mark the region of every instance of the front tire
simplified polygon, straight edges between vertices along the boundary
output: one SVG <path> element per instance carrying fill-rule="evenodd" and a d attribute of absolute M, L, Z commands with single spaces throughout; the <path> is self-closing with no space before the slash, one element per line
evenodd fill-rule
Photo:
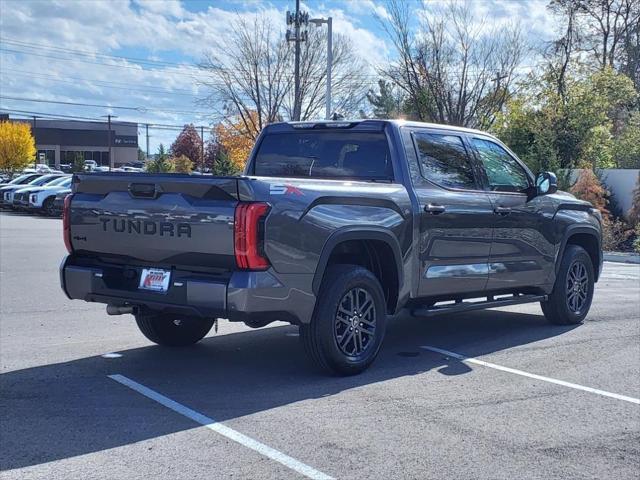
<path fill-rule="evenodd" d="M 145 337 L 158 345 L 175 347 L 178 346 L 188 346 L 196 343 L 204 337 L 209 332 L 213 325 L 215 319 L 205 319 L 193 317 L 183 317 L 179 318 L 175 316 L 166 314 L 139 314 L 135 316 L 138 327 Z"/>
<path fill-rule="evenodd" d="M 42 211 L 43 214 L 47 216 L 55 216 L 54 197 L 49 197 L 43 202 Z"/>
<path fill-rule="evenodd" d="M 353 375 L 364 371 L 375 359 L 380 349 L 384 337 L 386 325 L 386 304 L 382 288 L 376 277 L 368 270 L 356 265 L 334 265 L 329 267 L 325 274 L 311 322 L 300 326 L 300 335 L 306 351 L 314 364 L 323 370 L 340 375 Z"/>
<path fill-rule="evenodd" d="M 582 247 L 575 245 L 568 245 L 563 255 L 560 268 L 552 292 L 547 301 L 540 302 L 543 312 L 548 321 L 557 325 L 573 325 L 581 323 L 587 315 L 591 305 L 594 291 L 595 278 L 593 265 L 590 257 Z"/>

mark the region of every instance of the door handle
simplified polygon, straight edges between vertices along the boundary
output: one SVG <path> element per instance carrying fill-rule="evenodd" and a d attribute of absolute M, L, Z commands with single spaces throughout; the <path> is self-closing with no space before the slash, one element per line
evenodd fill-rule
<path fill-rule="evenodd" d="M 501 215 L 506 215 L 510 213 L 511 213 L 511 208 L 508 207 L 498 206 L 494 208 L 494 213 Z"/>
<path fill-rule="evenodd" d="M 425 212 L 430 214 L 435 215 L 443 213 L 446 209 L 445 206 L 441 205 L 427 204 L 424 208 Z"/>

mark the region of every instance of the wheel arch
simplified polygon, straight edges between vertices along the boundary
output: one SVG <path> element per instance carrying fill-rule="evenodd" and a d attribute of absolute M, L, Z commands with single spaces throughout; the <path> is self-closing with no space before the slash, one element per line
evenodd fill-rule
<path fill-rule="evenodd" d="M 401 251 L 398 240 L 392 232 L 382 227 L 370 227 L 354 226 L 352 227 L 344 227 L 331 234 L 324 244 L 314 276 L 312 286 L 314 294 L 318 296 L 323 277 L 328 266 L 332 264 L 349 263 L 360 265 L 371 270 L 380 282 L 384 290 L 388 313 L 392 314 L 397 310 L 399 293 L 403 285 L 403 264 Z"/>
<path fill-rule="evenodd" d="M 564 235 L 558 255 L 558 259 L 556 263 L 556 273 L 557 275 L 567 245 L 577 245 L 583 248 L 591 258 L 594 269 L 595 279 L 597 281 L 601 272 L 602 262 L 602 258 L 601 236 L 598 230 L 594 227 L 579 225 L 574 225 L 568 227 Z"/>

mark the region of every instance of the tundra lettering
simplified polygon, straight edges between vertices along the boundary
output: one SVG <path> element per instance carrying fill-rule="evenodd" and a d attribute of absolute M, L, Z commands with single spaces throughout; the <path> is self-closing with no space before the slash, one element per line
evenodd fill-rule
<path fill-rule="evenodd" d="M 75 174 L 63 211 L 64 240 L 69 253 L 61 267 L 61 286 L 68 297 L 107 304 L 108 314 L 132 314 L 141 332 L 154 343 L 165 346 L 188 346 L 201 340 L 221 317 L 257 328 L 278 320 L 297 325 L 304 348 L 316 367 L 345 376 L 362 372 L 375 360 L 383 342 L 387 319 L 404 309 L 424 321 L 435 315 L 539 302 L 545 317 L 554 324 L 579 324 L 587 316 L 602 265 L 601 222 L 596 209 L 559 189 L 553 172 L 534 174 L 502 142 L 486 132 L 458 127 L 396 120 L 366 120 L 362 121 L 275 123 L 262 129 L 242 176 L 226 176 L 108 172 Z"/>
<path fill-rule="evenodd" d="M 99 217 L 99 220 L 102 224 L 102 230 L 107 233 L 109 224 L 115 233 L 121 233 L 168 236 L 173 237 L 173 236 L 191 238 L 191 225 L 187 223 L 181 223 L 175 224 L 168 222 L 157 222 L 145 220 L 120 219 Z"/>

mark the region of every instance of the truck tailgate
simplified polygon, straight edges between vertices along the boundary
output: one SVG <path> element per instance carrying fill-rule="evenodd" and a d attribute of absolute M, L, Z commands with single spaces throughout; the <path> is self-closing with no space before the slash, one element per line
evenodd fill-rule
<path fill-rule="evenodd" d="M 156 266 L 172 266 L 210 268 L 234 268 L 234 209 L 240 198 L 248 199 L 249 194 L 241 178 L 167 174 L 135 174 L 115 173 L 80 174 L 75 176 L 70 215 L 71 242 L 76 254 L 90 253 L 108 259 L 120 259 L 128 262 Z"/>

